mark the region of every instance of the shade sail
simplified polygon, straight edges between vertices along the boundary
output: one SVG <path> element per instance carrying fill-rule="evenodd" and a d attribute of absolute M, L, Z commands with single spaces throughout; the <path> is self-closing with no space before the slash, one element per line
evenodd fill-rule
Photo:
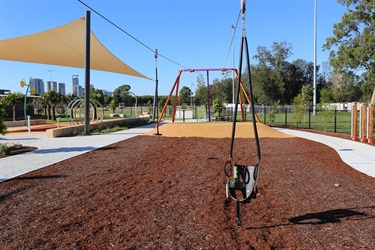
<path fill-rule="evenodd" d="M 62 26 L 56 28 L 33 34 L 4 40 L 0 40 L 0 60 L 6 60 L 64 66 L 80 68 L 84 68 L 85 54 L 85 17 Z M 106 49 L 91 31 L 91 46 L 90 61 L 91 69 L 109 72 L 124 74 L 143 78 L 150 79 L 130 67 L 115 56 L 107 49 Z"/>

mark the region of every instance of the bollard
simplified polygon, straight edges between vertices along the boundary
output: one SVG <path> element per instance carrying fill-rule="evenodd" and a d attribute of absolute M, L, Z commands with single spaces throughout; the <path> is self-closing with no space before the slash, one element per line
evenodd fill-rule
<path fill-rule="evenodd" d="M 365 104 L 361 104 L 360 111 L 360 117 L 359 138 L 361 142 L 366 142 L 366 117 L 367 105 Z"/>
<path fill-rule="evenodd" d="M 352 140 L 356 140 L 358 139 L 357 134 L 357 104 L 355 101 L 353 104 L 352 102 L 352 106 L 351 121 L 351 136 Z"/>
<path fill-rule="evenodd" d="M 30 116 L 27 116 L 27 120 L 26 123 L 27 121 L 28 134 L 30 134 L 31 128 Z"/>
<path fill-rule="evenodd" d="M 374 136 L 373 132 L 374 128 L 374 106 L 375 105 L 371 104 L 367 107 L 367 142 L 371 144 L 374 144 Z"/>

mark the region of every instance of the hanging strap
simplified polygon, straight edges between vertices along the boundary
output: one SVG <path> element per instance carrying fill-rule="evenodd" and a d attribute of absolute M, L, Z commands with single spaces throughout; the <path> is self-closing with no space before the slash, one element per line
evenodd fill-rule
<path fill-rule="evenodd" d="M 229 159 L 230 161 L 233 157 L 233 153 L 234 141 L 236 129 L 236 123 L 237 123 L 236 119 L 238 111 L 239 98 L 240 92 L 240 86 L 242 71 L 242 67 L 243 49 L 245 45 L 246 51 L 247 69 L 249 81 L 250 89 L 249 91 L 250 103 L 252 110 L 252 115 L 254 135 L 256 143 L 258 163 L 258 165 L 261 158 L 259 139 L 256 122 L 254 102 L 253 99 L 253 91 L 251 75 L 249 54 L 247 40 L 246 36 L 243 36 L 241 42 L 240 60 L 239 65 L 239 73 L 237 85 L 236 100 L 232 127 L 232 131 L 230 149 Z"/>
<path fill-rule="evenodd" d="M 255 110 L 253 98 L 253 92 L 251 76 L 249 55 L 247 39 L 244 31 L 241 42 L 240 58 L 239 67 L 239 75 L 237 85 L 237 90 L 235 108 L 233 121 L 229 160 L 227 162 L 224 167 L 224 171 L 228 178 L 233 174 L 232 165 L 233 153 L 234 141 L 236 129 L 236 123 L 237 113 L 239 101 L 241 77 L 242 73 L 242 65 L 243 51 L 244 45 L 246 49 L 246 53 L 247 71 L 249 80 L 250 90 L 249 89 L 250 102 L 252 109 L 252 114 L 254 135 L 256 143 L 257 153 L 257 163 L 254 169 L 254 189 L 251 194 L 246 200 L 249 202 L 251 199 L 256 197 L 259 174 L 260 162 L 261 157 L 259 140 L 256 122 L 255 114 Z M 236 201 L 236 209 L 237 217 L 236 222 L 239 227 L 242 225 L 240 217 L 240 201 L 237 197 L 233 197 L 234 190 L 229 190 L 232 196 Z M 230 189 L 230 181 L 228 180 L 227 186 L 227 190 Z M 227 171 L 228 164 L 230 167 L 230 172 Z M 247 171 L 248 171 L 248 167 L 245 167 Z"/>

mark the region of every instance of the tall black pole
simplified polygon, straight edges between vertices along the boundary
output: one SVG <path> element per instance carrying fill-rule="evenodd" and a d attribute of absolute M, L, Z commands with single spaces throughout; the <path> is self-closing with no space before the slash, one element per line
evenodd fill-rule
<path fill-rule="evenodd" d="M 153 118 L 154 120 L 157 119 L 157 113 L 158 91 L 158 77 L 157 66 L 157 62 L 158 52 L 156 48 L 154 52 L 155 58 L 155 70 L 156 74 L 155 87 L 155 91 L 153 107 Z"/>
<path fill-rule="evenodd" d="M 85 21 L 86 25 L 85 36 L 85 66 L 84 64 L 85 70 L 85 92 L 84 99 L 85 107 L 84 132 L 85 134 L 89 134 L 90 130 L 90 29 L 90 18 L 90 11 L 86 11 L 86 17 Z"/>
<path fill-rule="evenodd" d="M 154 106 L 153 113 L 153 119 L 156 120 L 157 124 L 157 126 L 156 124 L 157 132 L 153 135 L 162 135 L 159 133 L 159 129 L 158 116 L 158 75 L 157 64 L 158 52 L 156 48 L 154 52 L 155 54 L 155 70 L 156 74 L 155 87 Z"/>

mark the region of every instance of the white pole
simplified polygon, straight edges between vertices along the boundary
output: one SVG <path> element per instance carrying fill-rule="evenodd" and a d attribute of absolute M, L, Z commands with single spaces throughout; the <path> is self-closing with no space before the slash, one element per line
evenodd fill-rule
<path fill-rule="evenodd" d="M 30 134 L 31 129 L 30 125 L 31 127 L 30 116 L 27 116 L 27 122 L 28 134 Z"/>
<path fill-rule="evenodd" d="M 314 91 L 313 98 L 313 115 L 316 115 L 316 98 L 317 94 L 316 85 L 316 77 L 317 73 L 316 70 L 317 52 L 316 53 L 317 47 L 317 0 L 314 0 L 314 70 L 313 87 Z"/>

